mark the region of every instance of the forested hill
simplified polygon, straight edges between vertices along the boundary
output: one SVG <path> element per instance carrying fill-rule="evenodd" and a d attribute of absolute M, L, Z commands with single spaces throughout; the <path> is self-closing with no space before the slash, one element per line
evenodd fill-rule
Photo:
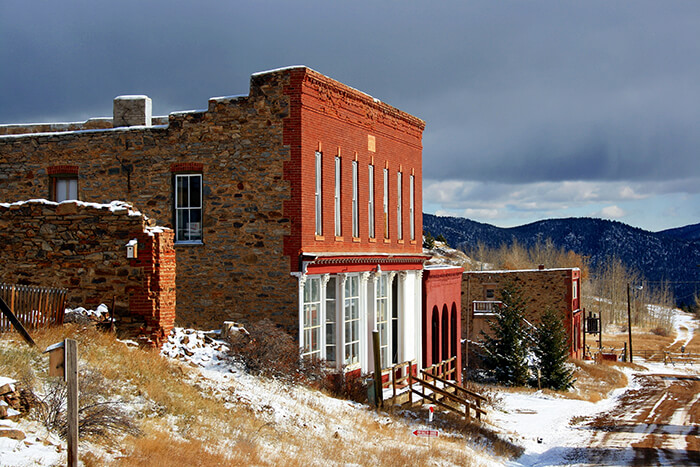
<path fill-rule="evenodd" d="M 441 217 L 423 213 L 424 230 L 435 236 L 442 234 L 451 246 L 469 251 L 480 242 L 491 248 L 510 243 L 515 239 L 522 245 L 530 247 L 539 241 L 543 242 L 550 238 L 556 246 L 590 257 L 594 267 L 607 258 L 616 256 L 626 264 L 639 270 L 651 281 L 667 280 L 674 283 L 674 292 L 678 303 L 691 302 L 697 286 L 689 281 L 700 281 L 700 240 L 679 238 L 687 232 L 682 229 L 653 233 L 615 221 L 589 218 L 571 218 L 546 220 L 511 228 L 501 228 L 463 218 Z"/>
<path fill-rule="evenodd" d="M 680 239 L 687 240 L 700 240 L 700 223 L 695 224 L 677 228 L 664 230 L 657 233 L 667 236 Z"/>

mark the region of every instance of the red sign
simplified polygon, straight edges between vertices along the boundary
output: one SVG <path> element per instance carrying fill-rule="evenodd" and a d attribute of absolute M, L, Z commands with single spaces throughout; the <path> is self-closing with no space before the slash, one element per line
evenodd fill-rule
<path fill-rule="evenodd" d="M 438 437 L 440 433 L 436 430 L 416 430 L 412 432 L 415 436 L 422 437 Z"/>

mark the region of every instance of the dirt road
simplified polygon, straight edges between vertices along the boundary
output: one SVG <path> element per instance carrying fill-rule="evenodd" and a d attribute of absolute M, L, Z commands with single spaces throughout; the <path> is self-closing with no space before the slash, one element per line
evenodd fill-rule
<path fill-rule="evenodd" d="M 585 458 L 583 464 L 600 465 L 663 465 L 686 466 L 700 465 L 700 375 L 678 375 L 648 374 L 635 376 L 634 388 L 626 392 L 615 409 L 599 416 L 584 427 L 592 432 L 588 447 L 577 450 L 571 460 L 578 464 Z"/>

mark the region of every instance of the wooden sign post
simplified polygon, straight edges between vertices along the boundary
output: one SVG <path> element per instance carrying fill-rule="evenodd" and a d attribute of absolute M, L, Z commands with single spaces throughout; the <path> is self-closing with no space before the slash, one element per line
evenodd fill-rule
<path fill-rule="evenodd" d="M 68 467 L 78 467 L 78 442 L 79 438 L 78 427 L 78 362 L 77 341 L 70 339 L 65 339 L 64 341 L 48 347 L 44 353 L 49 353 L 49 376 L 61 376 L 67 384 L 67 423 L 68 427 L 67 450 L 67 463 Z"/>

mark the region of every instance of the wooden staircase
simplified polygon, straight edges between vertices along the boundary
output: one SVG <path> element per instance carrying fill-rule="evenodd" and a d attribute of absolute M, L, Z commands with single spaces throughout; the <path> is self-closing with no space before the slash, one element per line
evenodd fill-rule
<path fill-rule="evenodd" d="M 392 396 L 385 402 L 391 404 L 412 407 L 426 402 L 434 404 L 468 419 L 474 416 L 478 421 L 486 412 L 481 405 L 487 400 L 482 396 L 461 386 L 453 380 L 456 369 L 456 356 L 420 371 L 420 376 L 415 373 L 416 361 L 404 362 L 382 372 L 383 377 L 388 376 L 387 381 L 383 382 L 382 388 L 393 387 Z"/>

